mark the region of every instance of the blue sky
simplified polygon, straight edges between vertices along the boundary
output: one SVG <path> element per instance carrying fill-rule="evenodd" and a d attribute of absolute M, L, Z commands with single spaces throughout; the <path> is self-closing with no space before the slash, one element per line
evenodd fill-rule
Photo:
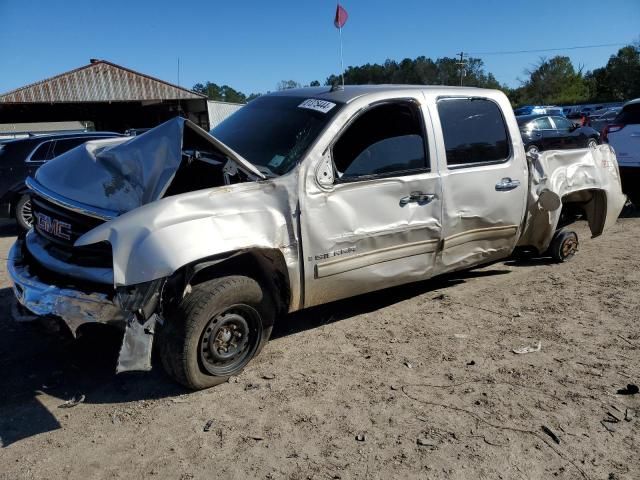
<path fill-rule="evenodd" d="M 180 84 L 187 87 L 206 81 L 229 85 L 245 93 L 273 91 L 280 80 L 292 79 L 304 84 L 316 79 L 323 83 L 328 75 L 339 71 L 338 34 L 332 23 L 336 0 L 217 1 L 111 0 L 98 2 L 90 0 L 0 0 L 0 93 L 87 64 L 90 57 L 105 59 L 171 82 L 177 82 L 177 58 L 181 63 Z M 525 50 L 638 41 L 640 37 L 640 0 L 527 0 L 343 0 L 349 19 L 343 31 L 345 66 L 423 55 L 429 57 L 452 56 L 458 51 L 473 52 Z M 479 55 L 500 82 L 516 87 L 524 71 L 544 55 L 568 54 L 576 65 L 582 65 L 588 70 L 602 66 L 619 47 L 606 47 L 573 51 L 508 55 Z"/>

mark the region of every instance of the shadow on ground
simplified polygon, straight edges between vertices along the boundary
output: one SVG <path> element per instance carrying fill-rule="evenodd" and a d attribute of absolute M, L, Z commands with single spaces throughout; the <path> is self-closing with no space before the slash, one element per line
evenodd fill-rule
<path fill-rule="evenodd" d="M 15 220 L 0 220 L 0 238 L 16 236 L 21 232 L 16 223 Z"/>
<path fill-rule="evenodd" d="M 3 373 L 0 383 L 0 445 L 4 447 L 31 436 L 61 428 L 50 409 L 56 408 L 75 396 L 84 395 L 86 404 L 111 404 L 169 397 L 189 392 L 165 375 L 156 358 L 152 372 L 127 373 L 116 375 L 114 371 L 122 334 L 108 327 L 98 326 L 94 329 L 86 329 L 83 336 L 75 341 L 64 327 L 54 322 L 39 322 L 17 323 L 12 320 L 13 295 L 10 288 L 0 289 L 0 328 L 4 334 L 0 338 L 0 368 Z M 385 307 L 420 294 L 452 286 L 474 277 L 507 274 L 509 270 L 496 268 L 491 270 L 461 272 L 432 280 L 398 287 L 371 294 L 364 295 L 306 310 L 282 318 L 274 330 L 274 340 Z M 47 394 L 47 407 L 38 399 L 43 393 Z M 51 407 L 51 397 L 59 400 L 58 406 Z"/>

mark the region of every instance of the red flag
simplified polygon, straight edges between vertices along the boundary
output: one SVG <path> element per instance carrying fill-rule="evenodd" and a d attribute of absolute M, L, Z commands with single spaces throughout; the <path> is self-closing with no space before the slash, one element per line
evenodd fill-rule
<path fill-rule="evenodd" d="M 338 3 L 335 16 L 334 23 L 335 27 L 339 29 L 341 29 L 345 24 L 348 18 L 348 15 L 346 10 Z"/>

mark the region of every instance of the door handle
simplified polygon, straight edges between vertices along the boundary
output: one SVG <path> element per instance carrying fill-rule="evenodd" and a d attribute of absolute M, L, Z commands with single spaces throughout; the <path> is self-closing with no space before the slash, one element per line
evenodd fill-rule
<path fill-rule="evenodd" d="M 424 205 L 429 203 L 436 198 L 436 194 L 425 194 L 419 191 L 415 191 L 410 193 L 410 195 L 400 198 L 400 205 L 403 206 L 407 205 L 409 203 L 417 203 L 420 205 Z"/>
<path fill-rule="evenodd" d="M 517 180 L 512 180 L 511 178 L 507 177 L 505 177 L 500 180 L 495 186 L 495 190 L 498 191 L 509 191 L 514 189 L 520 186 L 520 181 L 516 179 Z"/>

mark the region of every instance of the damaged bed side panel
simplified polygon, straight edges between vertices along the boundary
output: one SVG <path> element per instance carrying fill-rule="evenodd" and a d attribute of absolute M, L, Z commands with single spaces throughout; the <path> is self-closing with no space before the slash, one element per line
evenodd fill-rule
<path fill-rule="evenodd" d="M 615 154 L 608 145 L 601 145 L 593 149 L 584 149 L 543 152 L 530 161 L 530 182 L 525 229 L 517 245 L 534 247 L 540 252 L 545 251 L 550 243 L 559 221 L 562 205 L 569 203 L 579 203 L 584 210 L 593 236 L 598 236 L 615 223 L 627 198 L 622 192 Z"/>

